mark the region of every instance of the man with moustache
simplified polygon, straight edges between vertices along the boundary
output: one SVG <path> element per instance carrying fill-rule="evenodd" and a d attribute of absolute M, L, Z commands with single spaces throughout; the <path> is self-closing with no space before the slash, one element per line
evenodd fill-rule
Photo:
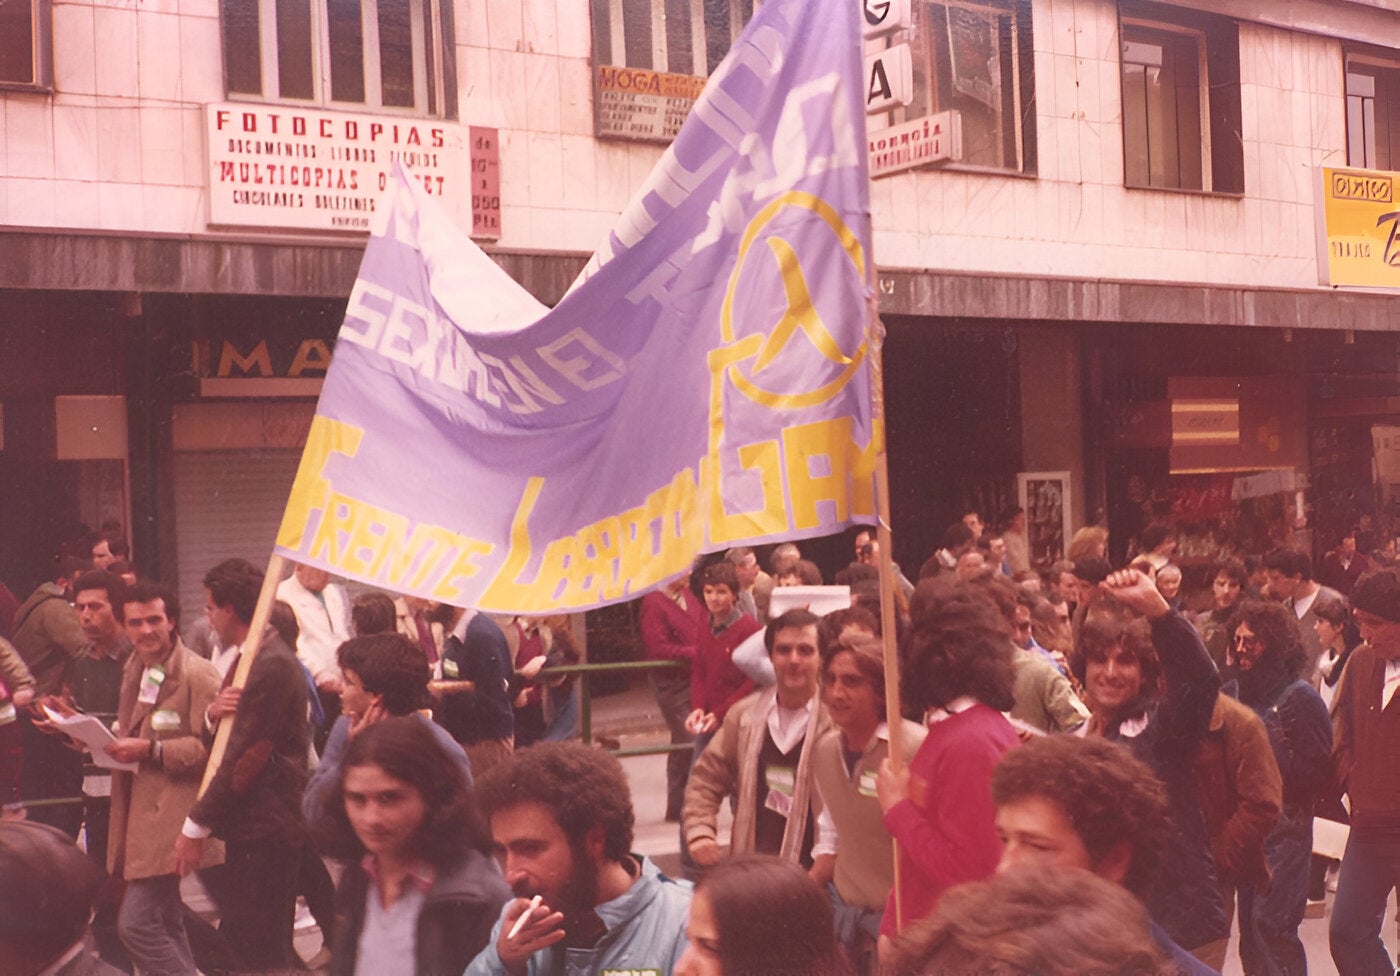
<path fill-rule="evenodd" d="M 732 794 L 737 798 L 730 854 L 755 853 L 774 855 L 811 867 L 818 803 L 814 803 L 811 762 L 816 742 L 831 724 L 819 696 L 820 661 L 817 616 L 804 609 L 792 609 L 772 621 L 765 633 L 765 643 L 775 674 L 775 686 L 751 694 L 729 710 L 720 729 L 691 772 L 683 812 L 683 832 L 693 861 L 704 868 L 717 863 L 722 855 L 716 839 L 719 808 L 725 796 Z"/>
<path fill-rule="evenodd" d="M 117 724 L 119 738 L 106 746 L 106 752 L 117 761 L 136 764 L 135 772 L 113 772 L 108 868 L 126 880 L 126 890 L 118 917 L 119 936 L 142 973 L 194 973 L 195 963 L 185 929 L 174 846 L 187 814 L 195 804 L 209 749 L 201 736 L 204 714 L 218 693 L 220 678 L 214 666 L 186 649 L 175 632 L 179 609 L 169 590 L 147 582 L 126 590 L 122 606 L 125 628 L 133 647 L 122 674 Z M 223 861 L 222 847 L 214 842 L 203 849 L 197 866 L 206 867 Z"/>
<path fill-rule="evenodd" d="M 610 972 L 643 972 L 669 976 L 688 944 L 683 934 L 691 896 L 691 884 L 666 878 L 646 856 L 629 853 L 633 838 L 634 816 L 626 777 L 616 757 L 576 742 L 541 742 L 504 760 L 478 781 L 477 796 L 490 822 L 493 844 L 515 899 L 507 904 L 492 934 L 492 943 L 469 965 L 465 976 L 574 976 Z"/>

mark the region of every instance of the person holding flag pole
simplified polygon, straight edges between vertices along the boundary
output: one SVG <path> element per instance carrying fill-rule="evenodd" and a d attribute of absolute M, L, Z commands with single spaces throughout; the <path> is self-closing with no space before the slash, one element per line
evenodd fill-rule
<path fill-rule="evenodd" d="M 676 138 L 569 292 L 550 310 L 533 299 L 457 228 L 400 165 L 380 206 L 321 395 L 234 684 L 247 679 L 275 584 L 288 559 L 388 590 L 493 614 L 571 613 L 636 597 L 686 572 L 695 553 L 832 534 L 856 523 L 878 523 L 883 580 L 893 581 L 871 234 L 860 14 L 850 0 L 769 0 L 760 6 L 708 83 Z M 888 711 L 898 728 L 899 703 L 892 591 L 882 585 Z M 209 766 L 218 768 L 227 736 L 222 727 Z M 433 478 L 404 478 L 431 457 Z"/>

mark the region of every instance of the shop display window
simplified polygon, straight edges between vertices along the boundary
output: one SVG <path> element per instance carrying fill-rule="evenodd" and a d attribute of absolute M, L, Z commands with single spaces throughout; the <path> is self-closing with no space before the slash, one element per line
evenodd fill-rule
<path fill-rule="evenodd" d="M 954 109 L 961 114 L 963 165 L 1024 172 L 1035 172 L 1035 102 L 1030 5 L 1016 0 L 951 0 L 947 2 L 915 0 L 909 40 L 913 55 L 914 97 L 910 105 L 891 113 L 893 125 Z"/>

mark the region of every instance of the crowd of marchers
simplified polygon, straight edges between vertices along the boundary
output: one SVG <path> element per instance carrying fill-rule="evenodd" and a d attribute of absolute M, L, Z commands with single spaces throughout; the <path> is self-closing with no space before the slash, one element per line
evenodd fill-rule
<path fill-rule="evenodd" d="M 698 560 L 694 572 L 641 599 L 640 634 L 651 659 L 672 662 L 649 678 L 674 744 L 667 763 L 666 818 L 678 824 L 682 867 L 673 878 L 633 848 L 635 818 L 627 777 L 612 754 L 577 742 L 577 699 L 563 666 L 581 658 L 567 618 L 505 618 L 368 590 L 353 599 L 324 571 L 301 565 L 278 584 L 267 627 L 251 634 L 264 572 L 243 560 L 224 560 L 204 575 L 205 613 L 182 616 L 173 591 L 134 574 L 121 538 L 96 538 L 23 601 L 0 598 L 0 972 L 20 975 L 138 973 L 529 974 L 1194 974 L 1221 971 L 1233 931 L 1248 976 L 1306 973 L 1302 919 L 1327 912 L 1331 962 L 1343 976 L 1395 973 L 1383 936 L 1385 905 L 1400 871 L 1400 575 L 1341 546 L 1323 568 L 1336 585 L 1321 585 L 1305 552 L 1287 549 L 1211 568 L 1209 609 L 1185 612 L 1169 528 L 1149 526 L 1128 566 L 1112 567 L 1103 530 L 1083 529 L 1063 563 L 1032 571 L 1020 512 L 994 533 L 969 512 L 910 581 L 867 530 L 853 535 L 853 561 L 831 581 L 790 542 L 773 550 L 765 573 L 749 548 Z M 293 948 L 298 913 L 309 913 L 325 944 L 308 960 Z M 195 874 L 214 909 L 197 915 L 183 902 Z M 892 640 L 882 633 L 881 588 L 893 597 Z M 890 683 L 900 690 L 895 725 L 885 696 Z"/>

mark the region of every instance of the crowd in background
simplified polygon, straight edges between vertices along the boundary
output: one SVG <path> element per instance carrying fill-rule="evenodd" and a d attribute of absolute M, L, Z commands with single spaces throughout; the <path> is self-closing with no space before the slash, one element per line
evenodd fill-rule
<path fill-rule="evenodd" d="M 673 663 L 649 677 L 674 747 L 667 762 L 666 818 L 678 826 L 682 878 L 632 850 L 635 813 L 618 760 L 576 742 L 578 703 L 567 666 L 582 658 L 567 617 L 505 618 L 370 590 L 352 597 L 323 570 L 298 565 L 278 585 L 267 628 L 251 632 L 264 573 L 244 560 L 224 560 L 204 575 L 205 612 L 183 616 L 174 592 L 136 574 L 120 537 L 95 537 L 22 602 L 0 591 L 0 972 L 186 974 L 328 969 L 333 973 L 1049 973 L 1203 973 L 1220 971 L 1233 930 L 1246 974 L 1306 973 L 1301 920 L 1328 909 L 1331 959 L 1343 975 L 1395 972 L 1381 936 L 1386 898 L 1400 877 L 1400 739 L 1400 576 L 1344 540 L 1319 565 L 1295 548 L 1213 565 L 1189 601 L 1170 526 L 1149 525 L 1124 567 L 1109 563 L 1107 532 L 1092 526 L 1076 534 L 1062 563 L 1032 569 L 1023 512 L 989 529 L 975 512 L 953 524 L 913 579 L 882 558 L 872 531 L 852 533 L 852 560 L 828 581 L 794 542 L 775 547 L 764 568 L 747 547 L 697 561 L 695 571 L 642 598 L 639 622 L 648 656 Z M 880 587 L 894 597 L 901 717 L 888 725 Z M 182 878 L 194 873 L 211 897 L 217 926 L 192 913 L 181 899 Z M 325 945 L 308 961 L 292 948 L 298 911 L 312 915 Z M 112 771 L 84 777 L 85 758 Z"/>

